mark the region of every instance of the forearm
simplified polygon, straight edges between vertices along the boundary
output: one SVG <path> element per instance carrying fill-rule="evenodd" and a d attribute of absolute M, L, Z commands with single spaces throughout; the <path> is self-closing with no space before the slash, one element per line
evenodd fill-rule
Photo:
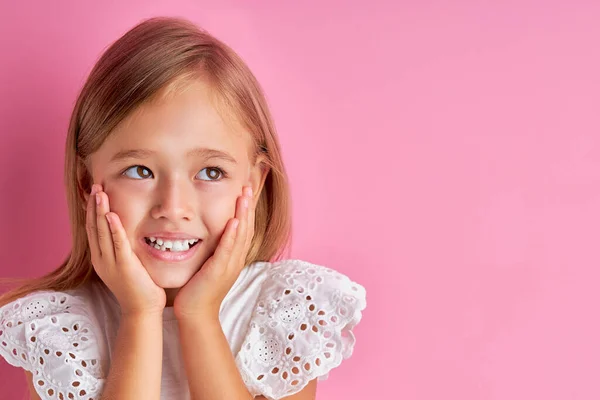
<path fill-rule="evenodd" d="M 128 400 L 139 399 L 158 400 L 160 396 L 160 388 L 162 369 L 162 314 L 151 314 L 153 315 L 123 316 L 121 319 L 110 369 L 102 395 L 102 400 Z"/>
<path fill-rule="evenodd" d="M 219 400 L 223 399 L 238 400 L 248 400 L 252 399 L 239 373 L 229 346 L 218 319 L 202 320 L 197 319 L 185 321 L 179 320 L 180 338 L 185 368 L 192 400 Z"/>

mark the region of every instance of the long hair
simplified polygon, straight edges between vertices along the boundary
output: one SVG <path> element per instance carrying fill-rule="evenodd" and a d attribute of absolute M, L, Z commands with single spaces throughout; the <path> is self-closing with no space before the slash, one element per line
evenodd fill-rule
<path fill-rule="evenodd" d="M 275 128 L 261 87 L 244 61 L 228 46 L 186 19 L 173 17 L 154 17 L 141 22 L 112 44 L 102 55 L 92 70 L 79 94 L 71 116 L 66 141 L 64 175 L 72 237 L 72 249 L 64 262 L 57 268 L 44 276 L 31 279 L 4 279 L 5 282 L 20 282 L 19 286 L 0 296 L 0 306 L 33 292 L 42 290 L 63 291 L 76 288 L 90 280 L 100 280 L 93 267 L 85 226 L 85 194 L 90 192 L 92 184 L 88 158 L 101 146 L 117 125 L 141 105 L 176 92 L 193 79 L 206 79 L 219 96 L 220 112 L 226 112 L 251 133 L 255 157 L 262 152 L 269 171 L 256 207 L 255 233 L 246 261 L 246 265 L 255 261 L 275 261 L 284 257 L 291 244 L 291 208 L 288 181 Z"/>

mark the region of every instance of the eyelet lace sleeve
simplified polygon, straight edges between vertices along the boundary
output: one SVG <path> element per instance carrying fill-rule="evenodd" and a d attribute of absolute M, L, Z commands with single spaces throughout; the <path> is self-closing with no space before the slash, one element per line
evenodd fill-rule
<path fill-rule="evenodd" d="M 35 390 L 42 399 L 60 399 L 64 400 L 75 399 L 99 399 L 104 381 L 95 332 L 97 328 L 93 324 L 82 300 L 66 293 L 43 291 L 38 291 L 0 307 L 0 354 L 11 365 L 22 368 L 32 373 Z"/>
<path fill-rule="evenodd" d="M 271 264 L 268 277 L 264 283 L 251 319 L 248 333 L 236 358 L 236 364 L 248 389 L 253 396 L 263 395 L 269 399 L 277 399 L 297 393 L 315 378 L 326 379 L 330 370 L 340 365 L 342 360 L 351 356 L 356 341 L 351 329 L 361 320 L 361 312 L 366 306 L 366 293 L 363 287 L 342 274 L 327 268 L 299 260 L 285 260 Z"/>

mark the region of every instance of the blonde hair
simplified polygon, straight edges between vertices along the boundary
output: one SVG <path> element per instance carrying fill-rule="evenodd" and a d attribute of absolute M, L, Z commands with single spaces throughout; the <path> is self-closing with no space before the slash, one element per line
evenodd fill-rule
<path fill-rule="evenodd" d="M 291 243 L 291 208 L 288 182 L 274 125 L 262 89 L 247 65 L 230 47 L 186 19 L 171 17 L 154 17 L 141 22 L 112 44 L 100 58 L 92 70 L 78 97 L 71 117 L 66 142 L 64 175 L 72 236 L 72 250 L 62 265 L 44 276 L 31 279 L 4 279 L 3 282 L 21 282 L 20 286 L 0 295 L 0 306 L 33 292 L 42 290 L 63 291 L 76 288 L 90 280 L 100 280 L 92 265 L 85 226 L 85 194 L 90 192 L 92 182 L 88 168 L 90 155 L 98 149 L 119 123 L 143 104 L 168 95 L 185 87 L 185 83 L 201 77 L 207 79 L 218 95 L 223 111 L 230 113 L 253 137 L 254 155 L 263 154 L 269 171 L 256 208 L 255 233 L 246 261 L 246 265 L 255 261 L 275 261 L 283 258 Z"/>

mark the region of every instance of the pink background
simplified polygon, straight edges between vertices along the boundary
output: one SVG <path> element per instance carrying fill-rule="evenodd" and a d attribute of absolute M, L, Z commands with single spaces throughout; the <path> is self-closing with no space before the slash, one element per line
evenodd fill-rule
<path fill-rule="evenodd" d="M 599 282 L 600 184 L 600 2 L 572 1 L 443 2 L 421 1 L 355 3 L 304 1 L 302 5 L 276 1 L 197 1 L 137 2 L 3 2 L 0 6 L 0 231 L 2 276 L 37 276 L 56 267 L 69 250 L 67 213 L 62 181 L 63 149 L 68 119 L 79 88 L 102 50 L 141 19 L 160 14 L 187 16 L 227 42 L 245 58 L 265 88 L 278 127 L 292 183 L 295 223 L 293 256 L 333 267 L 367 287 L 368 307 L 356 332 L 359 347 L 319 388 L 318 399 L 598 399 L 600 363 Z M 9 399 L 22 393 L 23 372 L 0 363 L 0 397 Z"/>

